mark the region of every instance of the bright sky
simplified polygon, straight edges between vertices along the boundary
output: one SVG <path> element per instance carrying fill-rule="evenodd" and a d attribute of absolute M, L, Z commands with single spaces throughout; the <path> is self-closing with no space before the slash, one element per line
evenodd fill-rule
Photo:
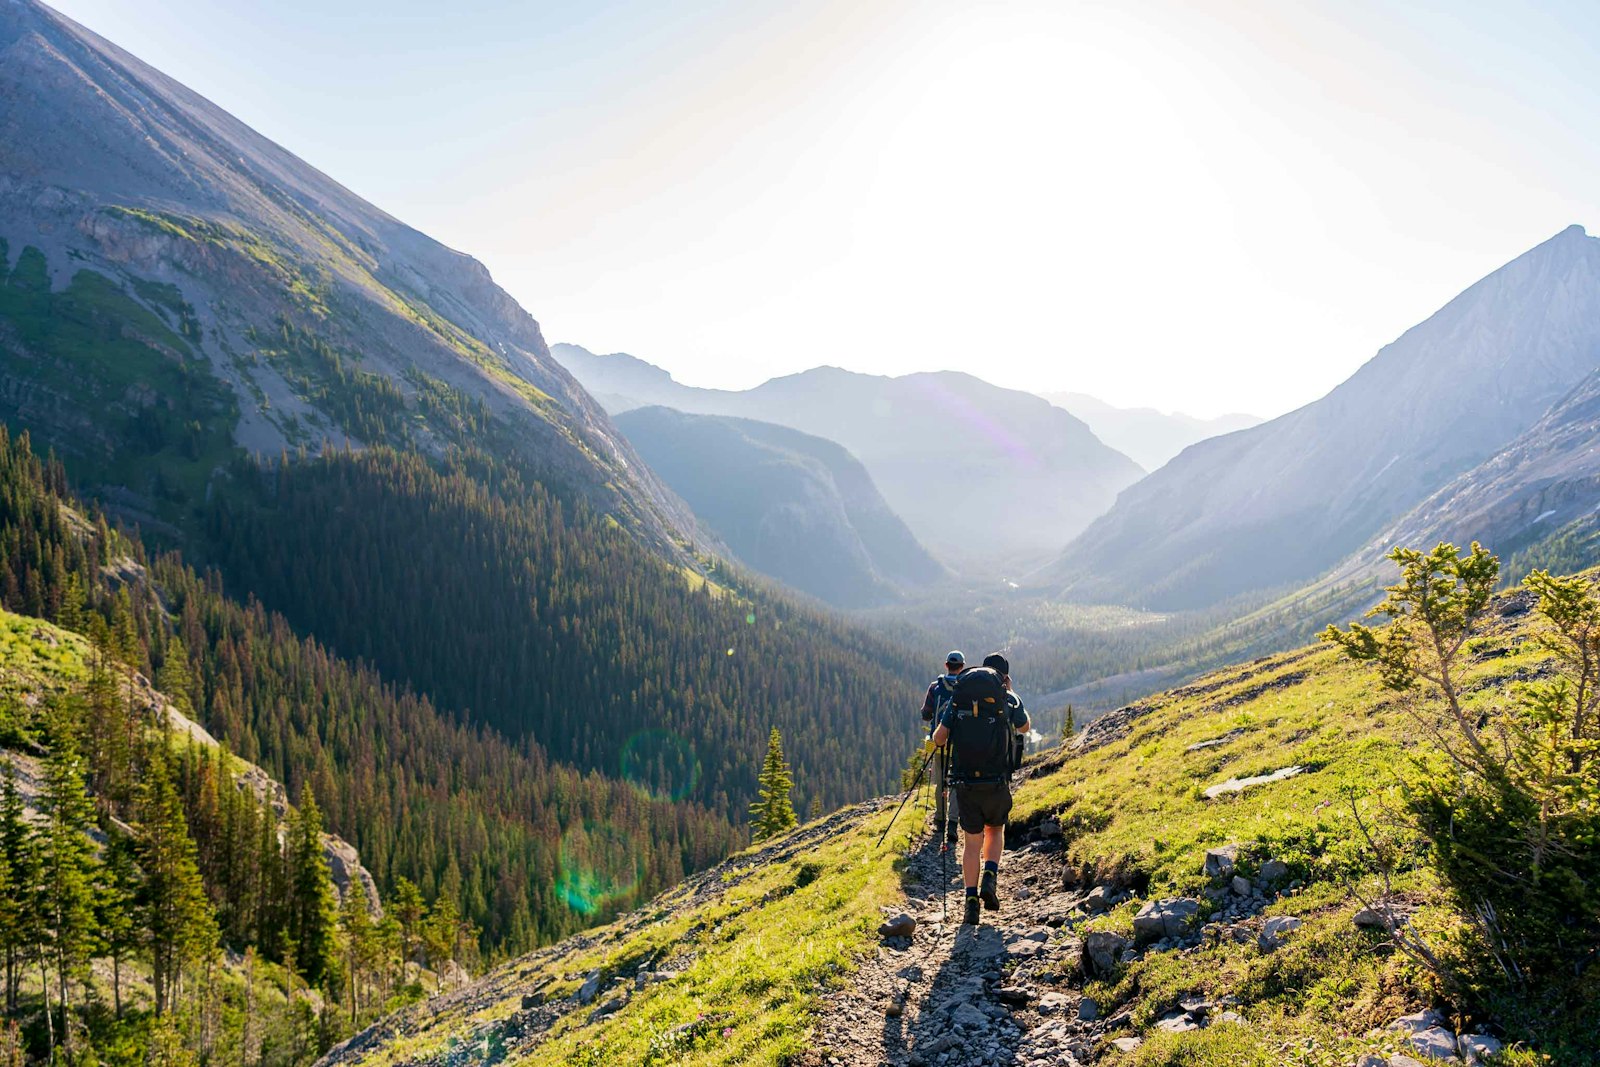
<path fill-rule="evenodd" d="M 1118 405 L 1273 415 L 1314 399 L 1478 277 L 1575 221 L 1600 233 L 1600 7 L 1591 4 L 1246 0 L 707 0 L 678 4 L 640 0 L 272 0 L 54 0 L 55 6 L 212 99 L 386 210 L 485 263 L 557 340 L 638 354 L 692 384 L 743 387 L 822 363 L 881 373 L 960 368 L 1013 388 L 1086 391 Z"/>

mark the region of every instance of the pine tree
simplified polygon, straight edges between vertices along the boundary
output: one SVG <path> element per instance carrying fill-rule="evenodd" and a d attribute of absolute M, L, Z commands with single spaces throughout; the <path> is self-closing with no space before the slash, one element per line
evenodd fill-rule
<path fill-rule="evenodd" d="M 340 925 L 344 946 L 346 982 L 350 1023 L 355 1026 L 360 1008 L 360 991 L 365 976 L 369 970 L 374 951 L 374 931 L 365 890 L 360 880 L 352 877 L 339 909 Z"/>
<path fill-rule="evenodd" d="M 184 967 L 212 950 L 218 941 L 214 919 L 199 873 L 195 846 L 190 836 L 164 751 L 157 751 L 148 759 L 141 793 L 136 854 L 145 879 L 139 895 L 139 918 L 144 931 L 151 961 L 156 1015 L 162 1014 L 172 1007 Z"/>
<path fill-rule="evenodd" d="M 14 1014 L 17 1008 L 19 984 L 31 951 L 39 939 L 39 871 L 34 833 L 23 812 L 23 806 L 15 781 L 15 768 L 7 759 L 0 768 L 0 865 L 4 870 L 5 893 L 0 894 L 0 939 L 4 950 L 7 1014 Z"/>
<path fill-rule="evenodd" d="M 402 983 L 406 977 L 406 969 L 416 960 L 421 934 L 421 926 L 426 910 L 426 904 L 418 887 L 408 878 L 401 876 L 397 881 L 393 900 L 390 911 L 399 924 Z"/>
<path fill-rule="evenodd" d="M 770 733 L 767 751 L 759 777 L 759 799 L 750 807 L 752 841 L 758 841 L 786 832 L 798 823 L 790 798 L 792 776 L 783 754 L 781 734 L 777 727 L 773 727 Z"/>
<path fill-rule="evenodd" d="M 49 715 L 50 744 L 45 762 L 40 802 L 47 820 L 40 841 L 39 853 L 44 924 L 49 929 L 49 946 L 56 977 L 57 999 L 63 1013 L 62 1050 L 67 1062 L 72 1062 L 71 983 L 86 968 L 93 944 L 94 918 L 94 852 L 88 831 L 93 819 L 93 805 L 86 791 L 83 768 L 78 752 L 75 716 L 67 706 L 56 705 Z"/>
<path fill-rule="evenodd" d="M 133 955 L 139 945 L 142 932 L 136 924 L 138 873 L 134 864 L 134 841 L 121 832 L 112 832 L 107 842 L 96 892 L 96 909 L 101 938 L 105 950 L 112 960 L 114 1012 L 119 1019 L 122 1014 L 122 962 Z"/>
<path fill-rule="evenodd" d="M 288 910 L 287 935 L 295 942 L 297 969 L 310 985 L 323 986 L 335 981 L 338 962 L 336 938 L 337 904 L 322 840 L 323 827 L 321 811 L 309 786 L 302 789 L 298 811 L 293 822 L 288 847 Z"/>
<path fill-rule="evenodd" d="M 810 802 L 807 819 L 811 821 L 821 817 L 823 814 L 823 808 L 820 796 L 814 795 Z"/>
<path fill-rule="evenodd" d="M 1068 704 L 1065 710 L 1061 736 L 1061 741 L 1066 744 L 1076 732 L 1075 711 L 1073 705 Z"/>

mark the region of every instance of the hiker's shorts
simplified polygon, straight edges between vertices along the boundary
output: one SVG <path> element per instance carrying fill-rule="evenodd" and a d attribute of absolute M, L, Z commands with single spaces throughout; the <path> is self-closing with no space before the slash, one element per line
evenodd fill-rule
<path fill-rule="evenodd" d="M 986 826 L 1003 826 L 1007 821 L 1013 804 L 1009 784 L 1002 782 L 989 784 L 958 785 L 953 788 L 958 801 L 958 818 L 962 830 L 969 834 L 981 834 Z"/>

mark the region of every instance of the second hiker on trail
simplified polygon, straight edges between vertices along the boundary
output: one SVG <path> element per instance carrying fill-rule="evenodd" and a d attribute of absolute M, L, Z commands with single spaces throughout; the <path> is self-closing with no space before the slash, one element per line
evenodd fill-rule
<path fill-rule="evenodd" d="M 929 724 L 930 737 L 951 705 L 959 675 L 966 669 L 964 654 L 958 650 L 953 650 L 946 656 L 945 673 L 936 678 L 929 686 L 921 712 L 922 720 Z M 935 772 L 935 801 L 934 824 L 936 834 L 947 834 L 947 843 L 956 842 L 957 811 L 947 809 L 947 794 L 949 783 L 948 751 L 942 747 L 934 754 Z"/>
<path fill-rule="evenodd" d="M 952 781 L 965 839 L 962 864 L 965 889 L 964 925 L 979 923 L 979 901 L 990 911 L 999 909 L 998 872 L 1005 827 L 1012 805 L 1009 781 L 1015 732 L 1026 732 L 1030 721 L 1020 701 L 1012 698 L 1008 660 L 997 652 L 985 658 L 982 667 L 968 669 L 957 677 L 950 706 L 944 713 L 931 739 L 935 746 L 949 745 Z"/>

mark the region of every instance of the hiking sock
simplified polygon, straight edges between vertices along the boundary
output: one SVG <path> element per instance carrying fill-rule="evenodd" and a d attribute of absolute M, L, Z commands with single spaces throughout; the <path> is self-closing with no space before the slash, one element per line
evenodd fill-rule
<path fill-rule="evenodd" d="M 979 893 L 985 909 L 994 911 L 999 909 L 999 901 L 997 889 L 998 871 L 998 864 L 993 861 L 986 861 L 982 872 Z"/>

